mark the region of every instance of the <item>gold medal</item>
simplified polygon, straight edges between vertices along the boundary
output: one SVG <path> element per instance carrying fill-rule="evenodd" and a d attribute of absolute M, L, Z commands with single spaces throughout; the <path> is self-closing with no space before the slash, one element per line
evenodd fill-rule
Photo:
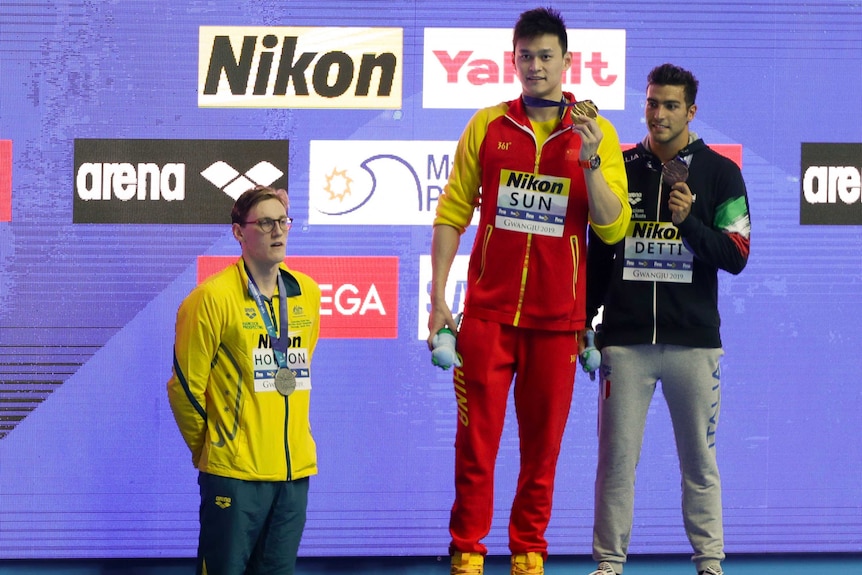
<path fill-rule="evenodd" d="M 596 119 L 598 116 L 598 109 L 594 103 L 590 100 L 582 100 L 574 103 L 571 107 L 571 114 L 574 120 L 576 116 L 585 116 L 592 119 Z"/>
<path fill-rule="evenodd" d="M 288 368 L 280 367 L 275 376 L 275 386 L 278 392 L 284 396 L 289 396 L 296 389 L 296 378 L 294 372 Z"/>

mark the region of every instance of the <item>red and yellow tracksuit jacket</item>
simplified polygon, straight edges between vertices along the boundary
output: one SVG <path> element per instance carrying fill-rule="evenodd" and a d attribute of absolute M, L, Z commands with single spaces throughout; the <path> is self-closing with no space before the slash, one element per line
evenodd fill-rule
<path fill-rule="evenodd" d="M 573 130 L 570 114 L 565 113 L 559 125 L 542 144 L 538 144 L 521 98 L 477 111 L 458 142 L 453 170 L 439 203 L 434 224 L 452 225 L 463 233 L 478 206 L 480 213 L 479 225 L 469 264 L 465 315 L 510 325 L 556 331 L 582 330 L 586 317 L 585 306 L 586 240 L 589 217 L 588 198 L 582 169 L 578 164 L 581 142 L 579 134 Z M 602 174 L 623 205 L 619 218 L 608 226 L 590 225 L 604 242 L 614 243 L 623 238 L 631 215 L 627 194 L 627 181 L 618 137 L 611 123 L 599 115 L 598 123 L 604 135 L 599 148 Z M 574 101 L 573 95 L 565 93 L 567 100 Z"/>

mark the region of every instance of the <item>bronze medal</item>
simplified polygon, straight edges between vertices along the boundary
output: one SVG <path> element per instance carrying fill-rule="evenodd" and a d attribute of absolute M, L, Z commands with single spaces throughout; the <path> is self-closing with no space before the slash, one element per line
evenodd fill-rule
<path fill-rule="evenodd" d="M 296 378 L 294 372 L 287 368 L 282 367 L 276 372 L 275 379 L 275 386 L 278 392 L 284 396 L 289 396 L 296 389 Z"/>
<path fill-rule="evenodd" d="M 678 158 L 675 158 L 665 163 L 662 167 L 662 177 L 665 182 L 672 186 L 677 183 L 686 181 L 688 176 L 688 168 L 686 162 Z"/>

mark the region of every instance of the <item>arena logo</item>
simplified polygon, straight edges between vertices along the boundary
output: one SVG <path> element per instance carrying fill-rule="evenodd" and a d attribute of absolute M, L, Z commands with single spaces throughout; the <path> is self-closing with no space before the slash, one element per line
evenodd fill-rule
<path fill-rule="evenodd" d="M 201 26 L 199 30 L 199 72 L 198 105 L 202 107 L 396 109 L 401 108 L 402 86 L 403 32 L 400 28 L 261 27 Z"/>
<path fill-rule="evenodd" d="M 137 140 L 79 139 L 75 141 L 73 223 L 139 223 L 186 224 L 225 223 L 235 200 L 242 192 L 256 185 L 269 185 L 286 188 L 289 145 L 287 140 Z"/>
<path fill-rule="evenodd" d="M 800 225 L 862 225 L 862 143 L 801 143 L 801 172 Z"/>
<path fill-rule="evenodd" d="M 260 161 L 243 174 L 226 162 L 219 160 L 202 171 L 201 175 L 235 200 L 245 191 L 257 185 L 270 186 L 285 174 L 271 163 L 267 161 Z"/>
<path fill-rule="evenodd" d="M 312 277 L 321 288 L 321 338 L 366 339 L 391 339 L 398 337 L 398 319 L 399 261 L 397 257 L 356 256 L 351 257 L 290 256 L 285 260 L 289 267 Z M 198 283 L 238 261 L 235 256 L 200 256 L 198 260 Z"/>
<path fill-rule="evenodd" d="M 0 140 L 0 222 L 7 222 L 11 221 L 12 172 L 13 163 L 12 158 L 12 140 Z"/>
<path fill-rule="evenodd" d="M 423 75 L 423 107 L 428 108 L 479 108 L 515 98 L 521 92 L 512 58 L 512 29 L 462 28 L 426 28 L 424 34 Z M 592 99 L 601 109 L 622 110 L 625 105 L 626 33 L 624 29 L 580 29 L 568 31 L 568 48 L 572 58 L 572 65 L 563 77 L 563 89 L 575 94 L 578 99 Z"/>
<path fill-rule="evenodd" d="M 76 171 L 76 190 L 79 198 L 85 201 L 118 199 L 124 201 L 133 199 L 142 200 L 164 200 L 168 201 L 185 199 L 185 163 L 168 163 L 161 167 L 154 163 L 139 163 L 135 165 L 128 162 L 105 163 L 85 162 Z"/>

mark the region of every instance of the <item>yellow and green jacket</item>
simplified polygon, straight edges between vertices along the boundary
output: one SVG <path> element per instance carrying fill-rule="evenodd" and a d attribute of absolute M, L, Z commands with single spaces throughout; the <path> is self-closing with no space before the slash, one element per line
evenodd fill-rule
<path fill-rule="evenodd" d="M 197 286 L 181 304 L 177 316 L 172 376 L 167 385 L 168 398 L 180 432 L 191 451 L 193 464 L 202 472 L 244 480 L 265 481 L 293 480 L 317 474 L 316 446 L 312 436 L 309 419 L 312 356 L 319 336 L 320 288 L 310 277 L 281 265 L 280 270 L 287 294 L 288 326 L 288 365 L 297 375 L 297 389 L 287 398 L 274 389 L 273 380 L 277 367 L 268 334 L 257 307 L 248 290 L 248 276 L 241 257 L 236 263 Z M 278 314 L 278 292 L 272 298 L 274 313 Z"/>

